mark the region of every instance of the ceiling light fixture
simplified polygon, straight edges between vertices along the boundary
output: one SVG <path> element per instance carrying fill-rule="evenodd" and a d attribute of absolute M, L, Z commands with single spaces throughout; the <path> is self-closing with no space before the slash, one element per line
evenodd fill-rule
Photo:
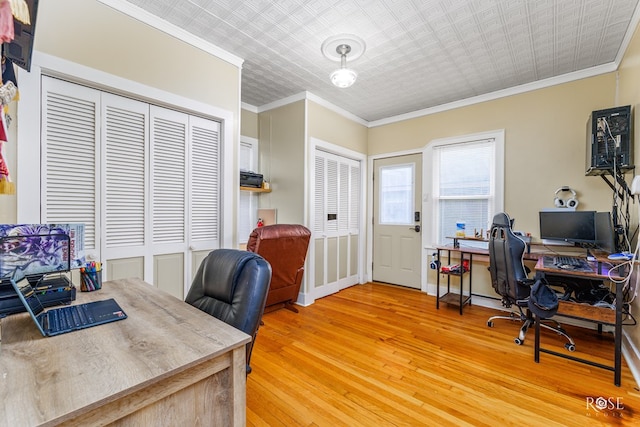
<path fill-rule="evenodd" d="M 346 55 L 351 51 L 351 47 L 346 44 L 342 44 L 335 48 L 337 52 L 341 55 L 341 67 L 332 72 L 330 76 L 331 82 L 336 86 L 340 88 L 346 88 L 351 86 L 355 82 L 357 78 L 357 74 L 353 69 L 347 68 L 346 63 Z"/>
<path fill-rule="evenodd" d="M 356 80 L 358 75 L 354 70 L 347 67 L 347 53 L 352 61 L 360 57 L 364 52 L 365 48 L 365 44 L 363 40 L 355 35 L 347 34 L 341 34 L 327 39 L 322 45 L 321 50 L 324 56 L 331 60 L 337 61 L 341 62 L 341 66 L 330 74 L 330 79 L 333 84 L 340 88 L 349 88 Z"/>

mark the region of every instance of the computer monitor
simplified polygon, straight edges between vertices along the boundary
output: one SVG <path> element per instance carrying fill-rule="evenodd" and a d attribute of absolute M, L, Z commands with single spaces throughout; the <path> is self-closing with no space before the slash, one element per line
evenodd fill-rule
<path fill-rule="evenodd" d="M 615 247 L 615 235 L 612 223 L 611 214 L 610 212 L 597 212 L 596 217 L 596 247 L 608 253 L 618 252 Z"/>
<path fill-rule="evenodd" d="M 544 240 L 553 240 L 576 244 L 596 244 L 596 211 L 583 211 L 556 210 L 552 211 L 539 211 L 540 227 L 540 238 Z"/>

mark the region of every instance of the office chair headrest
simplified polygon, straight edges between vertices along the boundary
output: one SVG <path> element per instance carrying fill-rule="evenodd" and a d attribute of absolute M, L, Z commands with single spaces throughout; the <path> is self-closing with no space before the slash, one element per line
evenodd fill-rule
<path fill-rule="evenodd" d="M 512 225 L 512 221 L 506 213 L 502 212 L 501 212 L 494 215 L 493 220 L 492 227 L 495 226 L 504 226 L 511 227 Z"/>

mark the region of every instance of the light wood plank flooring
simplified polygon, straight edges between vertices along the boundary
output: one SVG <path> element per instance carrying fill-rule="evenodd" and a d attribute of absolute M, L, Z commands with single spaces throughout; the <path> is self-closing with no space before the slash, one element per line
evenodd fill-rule
<path fill-rule="evenodd" d="M 498 311 L 478 306 L 467 307 L 461 317 L 456 307 L 441 305 L 440 311 L 435 309 L 435 298 L 418 291 L 382 284 L 367 284 L 352 287 L 317 301 L 297 314 L 285 309 L 265 314 L 254 348 L 251 363 L 253 371 L 247 378 L 247 425 L 252 426 L 535 426 L 640 425 L 640 394 L 628 367 L 624 364 L 621 387 L 614 386 L 612 372 L 544 354 L 539 365 L 533 361 L 534 330 L 530 330 L 522 347 L 513 343 L 520 324 L 503 320 L 490 329 L 485 320 Z M 612 364 L 613 335 L 571 326 L 565 326 L 578 345 L 574 355 Z M 545 346 L 564 352 L 562 337 L 545 332 L 541 339 Z M 602 407 L 602 402 L 617 404 L 616 408 Z"/>

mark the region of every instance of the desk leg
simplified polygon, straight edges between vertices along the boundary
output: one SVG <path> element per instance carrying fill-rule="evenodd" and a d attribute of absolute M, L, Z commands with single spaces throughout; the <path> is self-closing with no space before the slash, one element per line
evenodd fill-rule
<path fill-rule="evenodd" d="M 464 285 L 464 275 L 465 277 L 463 265 L 464 267 L 464 257 L 465 253 L 464 252 L 460 252 L 460 273 L 459 277 L 460 281 L 459 284 L 460 288 L 459 293 L 459 314 L 461 315 L 463 314 L 464 296 L 464 291 L 463 293 Z"/>
<path fill-rule="evenodd" d="M 472 301 L 472 260 L 473 254 L 470 253 L 469 256 L 469 304 L 471 307 Z"/>
<path fill-rule="evenodd" d="M 441 252 L 439 248 L 437 251 L 437 260 L 438 262 L 436 266 L 437 278 L 436 299 L 436 309 L 439 309 L 440 287 L 440 272 L 441 264 L 440 260 L 441 260 L 440 254 Z"/>
<path fill-rule="evenodd" d="M 623 295 L 622 291 L 623 285 L 622 283 L 616 283 L 616 315 L 615 328 L 614 347 L 615 345 L 614 354 L 614 383 L 617 387 L 621 385 L 621 364 L 622 318 Z"/>
<path fill-rule="evenodd" d="M 535 316 L 535 329 L 534 350 L 534 361 L 539 364 L 540 348 L 540 320 L 538 316 Z"/>

